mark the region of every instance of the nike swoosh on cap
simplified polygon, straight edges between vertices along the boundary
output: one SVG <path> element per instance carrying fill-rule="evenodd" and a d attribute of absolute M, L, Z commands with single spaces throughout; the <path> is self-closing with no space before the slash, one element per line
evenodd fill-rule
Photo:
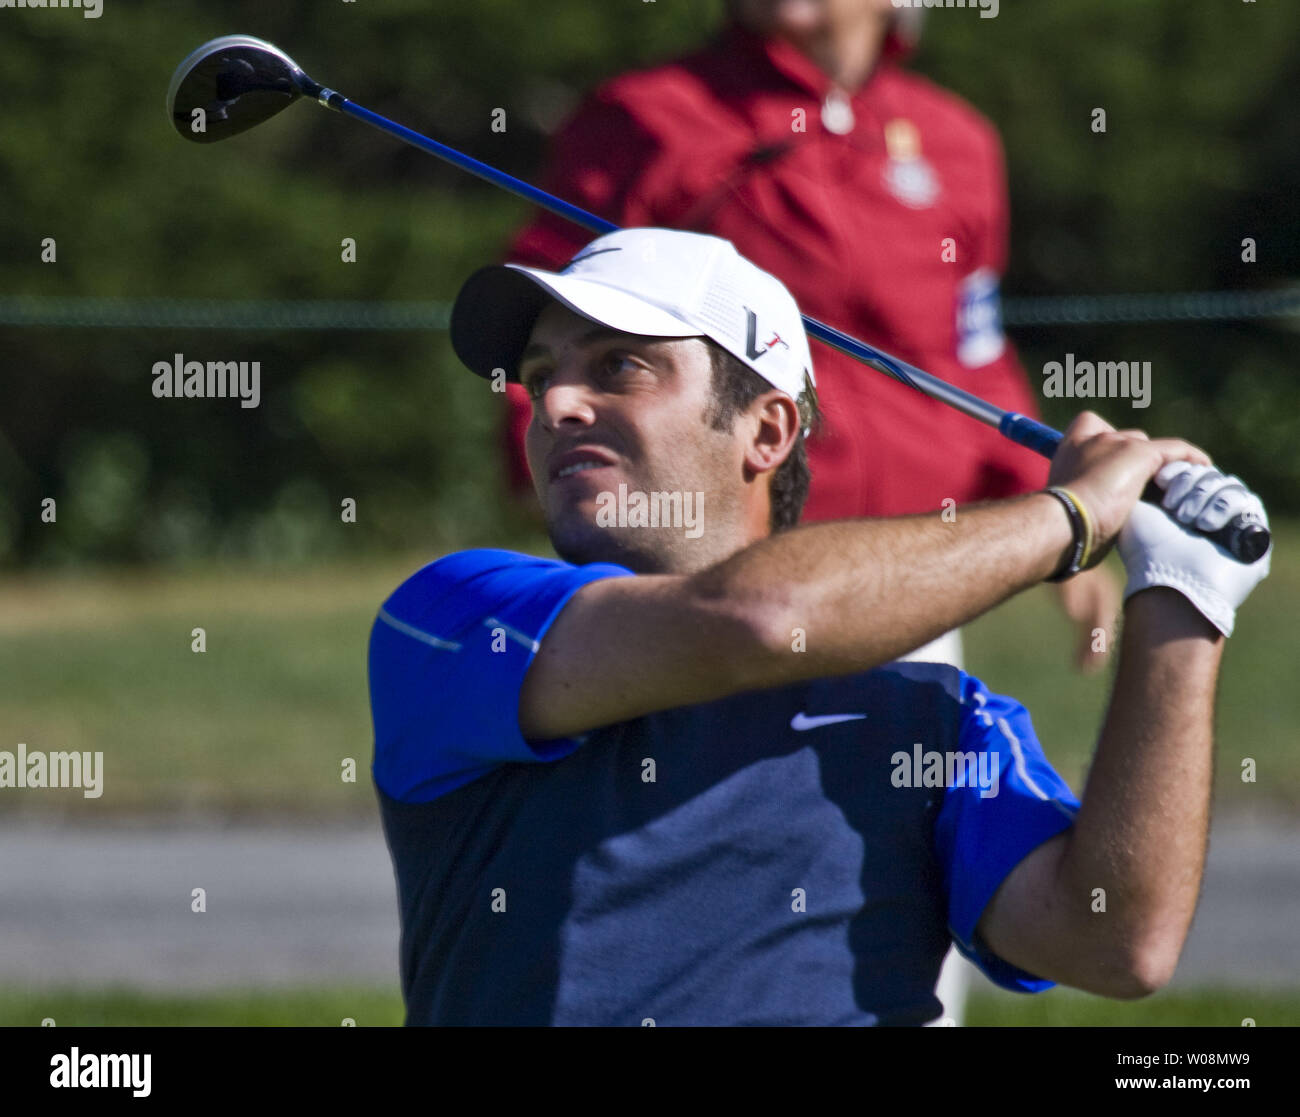
<path fill-rule="evenodd" d="M 791 720 L 790 727 L 797 731 L 805 731 L 824 726 L 849 721 L 863 719 L 868 716 L 863 713 L 855 713 L 811 716 L 800 710 Z"/>
<path fill-rule="evenodd" d="M 586 260 L 601 254 L 616 252 L 623 249 L 620 247 L 608 247 L 601 249 L 595 250 L 573 258 L 564 266 L 566 271 L 578 263 Z"/>

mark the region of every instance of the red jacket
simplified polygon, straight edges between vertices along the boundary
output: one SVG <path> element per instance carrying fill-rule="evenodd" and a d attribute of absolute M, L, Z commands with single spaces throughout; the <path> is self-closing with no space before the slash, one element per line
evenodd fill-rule
<path fill-rule="evenodd" d="M 830 81 L 793 46 L 730 27 L 710 46 L 679 61 L 620 76 L 597 89 L 556 135 L 545 189 L 623 226 L 661 226 L 712 233 L 730 239 L 741 253 L 785 282 L 803 311 L 1005 408 L 1038 416 L 1026 377 L 996 324 L 996 280 L 1005 266 L 1008 215 L 1003 157 L 996 131 L 971 106 L 885 57 L 843 110 L 822 112 Z M 935 510 L 946 497 L 962 502 L 1012 495 L 1044 486 L 1048 463 L 988 428 L 814 341 L 811 349 L 826 428 L 808 444 L 813 477 L 805 520 Z M 545 212 L 518 235 L 508 258 L 535 266 L 558 267 L 593 235 Z M 528 484 L 522 444 L 531 409 L 521 388 L 510 385 L 507 437 L 513 483 Z"/>

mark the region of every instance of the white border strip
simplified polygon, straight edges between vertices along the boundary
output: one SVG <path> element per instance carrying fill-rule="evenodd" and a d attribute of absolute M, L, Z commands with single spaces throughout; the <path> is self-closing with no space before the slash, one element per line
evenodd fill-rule
<path fill-rule="evenodd" d="M 378 613 L 378 618 L 396 630 L 413 638 L 436 648 L 452 651 L 461 651 L 461 644 L 441 639 L 414 627 L 394 617 L 381 607 Z"/>
<path fill-rule="evenodd" d="M 540 643 L 519 630 L 505 624 L 494 617 L 486 617 L 482 623 L 486 626 L 492 628 L 500 628 L 510 637 L 520 644 L 529 649 L 532 653 L 536 654 L 540 647 Z"/>

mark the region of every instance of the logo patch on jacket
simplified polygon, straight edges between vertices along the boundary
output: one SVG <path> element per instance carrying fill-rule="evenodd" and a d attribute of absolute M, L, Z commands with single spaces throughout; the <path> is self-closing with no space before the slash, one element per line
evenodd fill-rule
<path fill-rule="evenodd" d="M 919 131 L 910 120 L 898 118 L 888 122 L 885 127 L 885 142 L 888 155 L 882 174 L 885 186 L 896 199 L 910 208 L 927 208 L 935 203 L 941 191 L 937 175 L 933 167 L 922 155 Z"/>

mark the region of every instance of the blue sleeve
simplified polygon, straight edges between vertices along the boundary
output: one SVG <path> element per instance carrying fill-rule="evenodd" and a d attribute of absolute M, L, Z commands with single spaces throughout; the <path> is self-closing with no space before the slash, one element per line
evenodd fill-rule
<path fill-rule="evenodd" d="M 375 749 L 372 771 L 376 785 L 387 795 L 402 802 L 427 802 L 476 779 L 502 763 L 548 761 L 566 756 L 582 744 L 582 737 L 533 743 L 524 739 L 518 725 L 518 698 L 523 679 L 546 631 L 573 594 L 584 585 L 606 577 L 630 575 L 631 571 L 613 564 L 574 565 L 501 550 L 475 550 L 453 554 L 424 567 L 404 583 L 381 607 L 372 629 L 369 651 L 369 677 Z"/>
<path fill-rule="evenodd" d="M 975 754 L 976 766 L 957 765 L 935 825 L 935 836 L 948 902 L 949 927 L 957 948 L 999 986 L 1018 992 L 1040 992 L 1055 984 L 1009 965 L 976 939 L 975 928 L 983 912 L 1004 879 L 1036 847 L 1071 826 L 1080 803 L 1047 760 L 1035 735 L 1027 709 L 1011 698 L 990 693 L 979 679 L 961 672 L 963 713 L 959 742 L 960 754 Z"/>

